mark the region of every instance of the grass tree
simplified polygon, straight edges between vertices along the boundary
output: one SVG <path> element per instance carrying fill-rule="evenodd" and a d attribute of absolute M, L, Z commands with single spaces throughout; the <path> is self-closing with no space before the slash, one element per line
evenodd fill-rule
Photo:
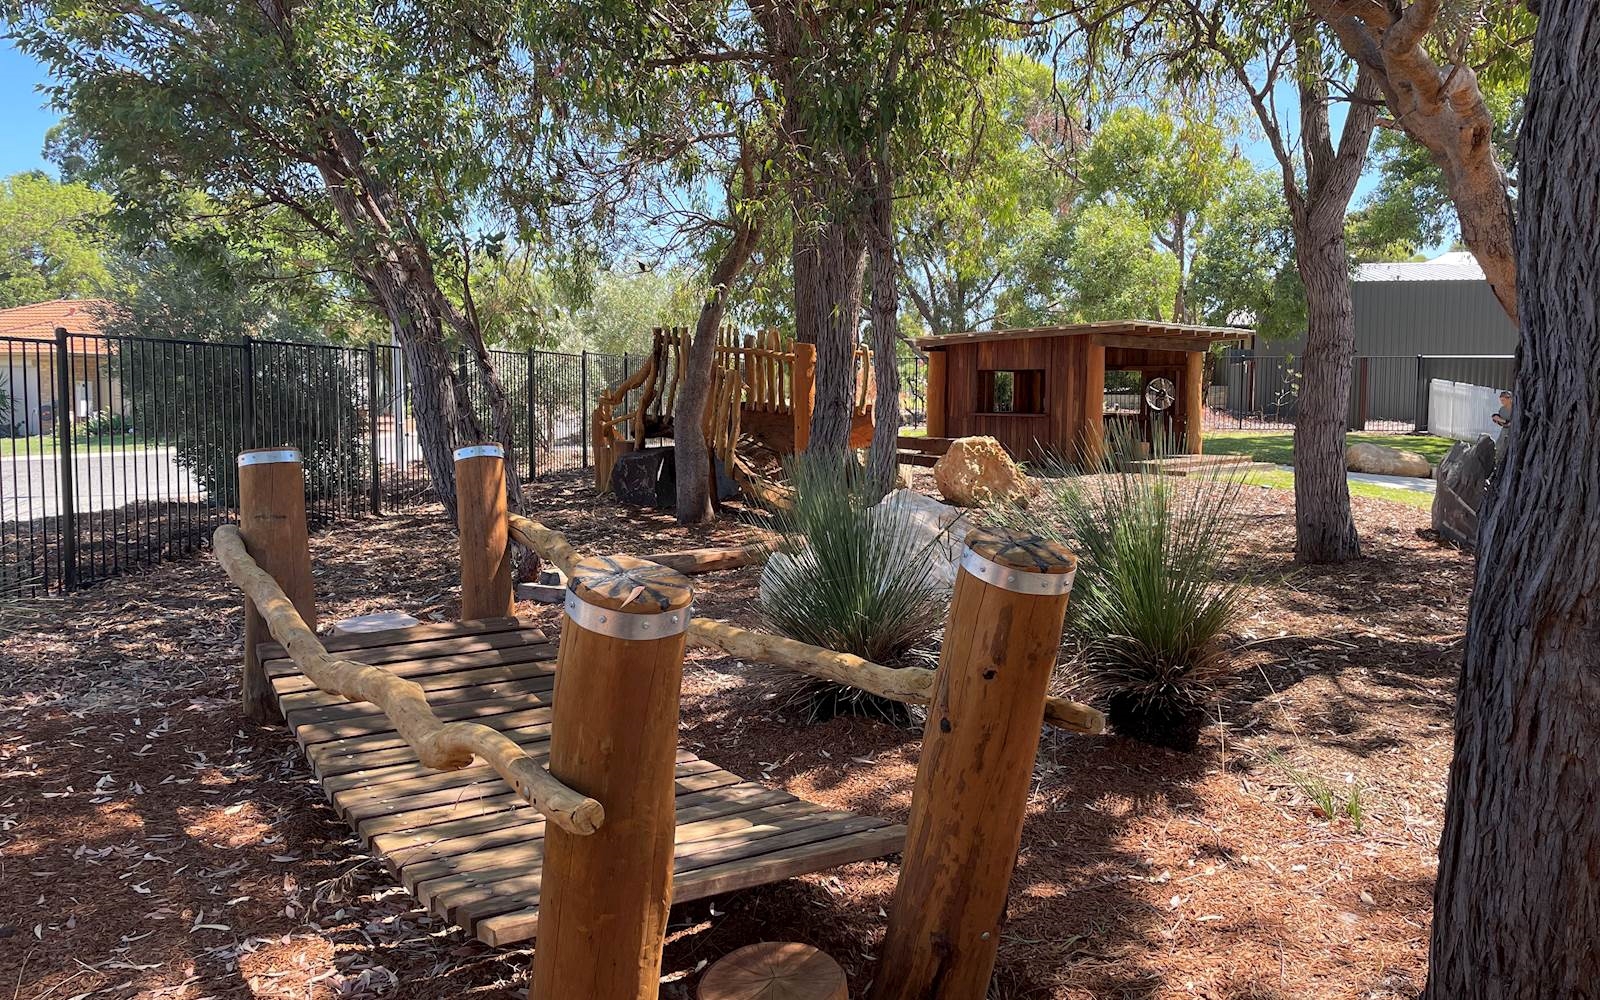
<path fill-rule="evenodd" d="M 1241 614 L 1249 577 L 1224 569 L 1248 517 L 1240 509 L 1242 481 L 1238 475 L 1210 471 L 1177 478 L 1152 472 L 1118 472 L 1114 463 L 1097 475 L 1082 476 L 1060 466 L 1041 479 L 1042 493 L 1025 507 L 1001 509 L 997 516 L 1073 547 L 1082 560 L 1069 611 L 1069 633 L 1080 650 L 1080 682 L 1106 702 L 1108 722 L 1114 731 L 1147 743 L 1191 751 L 1220 689 L 1233 672 L 1225 640 Z M 1109 455 L 1135 454 L 1137 443 L 1122 434 L 1108 439 Z M 1157 442 L 1156 456 L 1168 451 Z"/>

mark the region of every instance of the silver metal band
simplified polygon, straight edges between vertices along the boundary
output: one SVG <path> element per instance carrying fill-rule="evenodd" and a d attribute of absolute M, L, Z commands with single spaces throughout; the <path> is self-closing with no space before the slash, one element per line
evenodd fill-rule
<path fill-rule="evenodd" d="M 483 457 L 504 458 L 504 448 L 498 444 L 481 444 L 461 447 L 454 451 L 453 456 L 455 461 L 472 458 Z"/>
<path fill-rule="evenodd" d="M 267 464 L 288 463 L 299 463 L 303 460 L 300 451 L 293 449 L 280 449 L 276 450 L 253 451 L 242 453 L 237 457 L 237 463 L 239 467 Z"/>
<path fill-rule="evenodd" d="M 693 612 L 692 605 L 679 610 L 659 613 L 633 613 L 597 607 L 584 601 L 571 589 L 566 592 L 564 604 L 566 613 L 577 626 L 608 637 L 630 641 L 650 640 L 679 635 L 686 631 Z"/>
<path fill-rule="evenodd" d="M 991 585 L 1010 592 L 1043 596 L 1060 596 L 1070 593 L 1075 575 L 1075 568 L 1067 573 L 1053 574 L 1022 570 L 1004 566 L 986 558 L 969 547 L 964 547 L 961 559 L 961 567 L 976 577 Z"/>

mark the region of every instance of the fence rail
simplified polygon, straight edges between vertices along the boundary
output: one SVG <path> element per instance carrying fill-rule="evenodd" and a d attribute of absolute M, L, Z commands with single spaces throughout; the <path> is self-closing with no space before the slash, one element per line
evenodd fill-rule
<path fill-rule="evenodd" d="M 253 340 L 219 342 L 59 334 L 52 340 L 0 338 L 0 599 L 75 588 L 199 549 L 217 526 L 237 519 L 236 453 L 247 447 L 292 446 L 303 452 L 308 491 L 308 517 L 321 524 L 415 503 L 430 490 L 411 404 L 411 384 L 402 350 L 390 345 L 348 346 Z M 494 361 L 510 400 L 513 423 L 512 460 L 524 480 L 588 465 L 587 415 L 601 387 L 620 377 L 634 361 L 625 355 L 494 351 Z M 488 391 L 480 369 L 463 355 L 459 362 L 478 418 L 488 424 Z"/>

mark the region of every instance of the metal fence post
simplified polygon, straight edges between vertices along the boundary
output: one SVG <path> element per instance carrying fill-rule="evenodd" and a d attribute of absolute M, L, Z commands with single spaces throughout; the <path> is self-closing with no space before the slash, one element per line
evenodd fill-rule
<path fill-rule="evenodd" d="M 1425 375 L 1424 356 L 1419 353 L 1416 357 L 1416 372 L 1417 400 L 1415 410 L 1415 420 L 1414 433 L 1421 433 L 1426 430 L 1428 423 L 1428 407 L 1429 403 Z"/>
<path fill-rule="evenodd" d="M 258 447 L 256 423 L 255 400 L 255 379 L 254 346 L 253 338 L 247 335 L 243 337 L 241 390 L 242 412 L 242 450 L 249 450 Z"/>
<path fill-rule="evenodd" d="M 581 392 L 579 417 L 581 448 L 581 468 L 589 468 L 588 402 L 589 396 L 589 372 L 588 368 L 589 354 L 586 350 L 581 353 Z"/>
<path fill-rule="evenodd" d="M 381 514 L 381 476 L 378 446 L 378 425 L 379 411 L 377 365 L 378 364 L 376 345 L 369 343 L 367 347 L 367 382 L 369 425 L 368 431 L 369 441 L 370 501 L 371 513 L 375 515 Z"/>
<path fill-rule="evenodd" d="M 68 330 L 58 326 L 55 330 L 56 346 L 55 366 L 57 387 L 56 421 L 59 474 L 58 502 L 62 560 L 62 578 L 65 589 L 72 590 L 78 584 L 77 520 L 75 500 L 75 465 L 73 451 L 73 412 L 71 354 Z"/>
<path fill-rule="evenodd" d="M 534 378 L 535 350 L 529 347 L 526 353 L 527 358 L 526 369 L 526 408 L 528 431 L 528 478 L 531 480 L 537 477 L 536 465 L 537 457 L 536 410 L 534 390 L 535 384 Z"/>

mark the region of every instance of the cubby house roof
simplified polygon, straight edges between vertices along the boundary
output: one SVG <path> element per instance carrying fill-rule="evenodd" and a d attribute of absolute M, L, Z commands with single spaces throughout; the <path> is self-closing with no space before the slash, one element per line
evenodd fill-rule
<path fill-rule="evenodd" d="M 913 343 L 920 349 L 927 350 L 985 341 L 1020 340 L 1093 335 L 1104 338 L 1109 346 L 1147 347 L 1152 349 L 1204 351 L 1213 343 L 1243 341 L 1253 335 L 1253 331 L 1241 328 L 1204 326 L 1141 320 L 1122 320 L 1053 326 L 977 331 L 918 338 Z"/>

